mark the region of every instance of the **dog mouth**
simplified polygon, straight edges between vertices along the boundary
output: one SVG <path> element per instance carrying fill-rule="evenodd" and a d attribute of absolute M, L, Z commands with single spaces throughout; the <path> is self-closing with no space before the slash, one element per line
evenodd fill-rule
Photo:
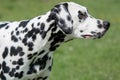
<path fill-rule="evenodd" d="M 83 38 L 88 39 L 92 39 L 90 38 L 95 39 L 99 39 L 105 34 L 103 33 L 102 33 L 98 32 L 100 33 L 95 33 L 82 35 Z"/>
<path fill-rule="evenodd" d="M 93 38 L 93 35 L 86 34 L 84 35 L 81 36 L 86 39 Z"/>

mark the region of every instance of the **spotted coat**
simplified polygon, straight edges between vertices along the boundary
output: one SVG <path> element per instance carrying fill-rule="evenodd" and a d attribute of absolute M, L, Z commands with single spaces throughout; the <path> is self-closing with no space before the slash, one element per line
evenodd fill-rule
<path fill-rule="evenodd" d="M 105 33 L 108 29 L 110 24 L 109 22 L 98 19 L 93 18 L 88 12 L 86 8 L 86 7 L 77 4 L 73 2 L 65 2 L 57 5 L 52 9 L 45 14 L 28 20 L 9 22 L 0 22 L 0 80 L 48 80 L 49 74 L 52 68 L 53 60 L 53 53 L 60 44 L 67 41 L 71 40 L 75 38 L 101 38 Z"/>

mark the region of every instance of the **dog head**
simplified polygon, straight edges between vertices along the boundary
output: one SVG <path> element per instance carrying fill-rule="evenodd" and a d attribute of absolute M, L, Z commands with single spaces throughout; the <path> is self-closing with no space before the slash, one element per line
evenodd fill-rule
<path fill-rule="evenodd" d="M 88 12 L 87 8 L 85 7 L 72 2 L 70 2 L 69 5 L 69 11 L 73 20 L 73 31 L 72 35 L 75 37 L 80 38 L 101 38 L 109 28 L 110 24 L 108 21 L 104 21 L 104 20 L 97 19 L 91 16 Z"/>
<path fill-rule="evenodd" d="M 104 21 L 104 20 L 97 19 L 91 16 L 88 12 L 87 8 L 78 4 L 77 4 L 73 2 L 67 2 L 65 3 L 61 3 L 55 6 L 51 11 L 52 15 L 51 14 L 52 18 L 53 19 L 54 19 L 56 23 L 57 26 L 60 27 L 60 28 L 64 33 L 69 35 L 73 38 L 101 38 L 109 28 L 110 24 L 108 21 Z"/>

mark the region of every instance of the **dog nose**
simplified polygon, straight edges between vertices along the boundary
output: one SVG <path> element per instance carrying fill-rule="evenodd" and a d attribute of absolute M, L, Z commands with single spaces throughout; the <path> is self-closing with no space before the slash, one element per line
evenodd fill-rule
<path fill-rule="evenodd" d="M 103 25 L 106 30 L 108 30 L 110 26 L 110 22 L 108 21 L 103 21 Z"/>

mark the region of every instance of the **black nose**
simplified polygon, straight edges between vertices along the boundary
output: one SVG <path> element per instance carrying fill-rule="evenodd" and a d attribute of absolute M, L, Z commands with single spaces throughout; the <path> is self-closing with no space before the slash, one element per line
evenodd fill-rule
<path fill-rule="evenodd" d="M 106 30 L 108 30 L 110 26 L 110 22 L 108 21 L 103 21 L 103 25 Z"/>

